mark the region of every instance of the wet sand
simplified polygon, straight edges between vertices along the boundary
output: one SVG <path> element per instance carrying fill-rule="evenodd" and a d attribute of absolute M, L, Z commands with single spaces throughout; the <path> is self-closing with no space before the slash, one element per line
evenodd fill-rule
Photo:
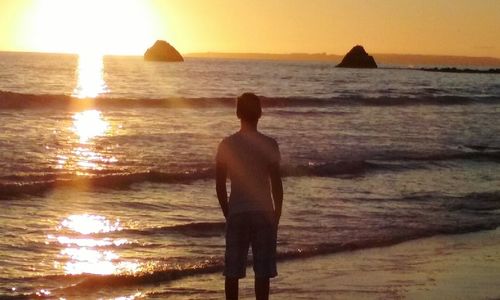
<path fill-rule="evenodd" d="M 446 299 L 500 299 L 500 229 L 489 231 L 457 235 L 438 236 L 406 242 L 389 247 L 361 250 L 348 253 L 342 253 L 280 263 L 279 268 L 280 276 L 272 280 L 272 299 Z M 171 282 L 163 293 L 163 296 L 182 291 L 190 290 L 189 299 L 219 299 L 223 297 L 223 278 L 219 273 Z M 253 271 L 249 269 L 246 278 L 240 281 L 240 299 L 253 299 Z"/>

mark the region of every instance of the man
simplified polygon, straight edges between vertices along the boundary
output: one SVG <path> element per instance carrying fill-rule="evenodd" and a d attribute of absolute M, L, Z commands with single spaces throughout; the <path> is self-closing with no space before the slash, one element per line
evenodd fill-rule
<path fill-rule="evenodd" d="M 238 299 L 238 285 L 239 279 L 245 277 L 249 245 L 252 244 L 253 262 L 253 267 L 255 274 L 255 292 L 257 300 L 264 300 L 269 298 L 269 279 L 277 275 L 276 264 L 276 248 L 277 230 L 282 211 L 283 191 L 280 170 L 280 154 L 277 142 L 273 139 L 261 133 L 256 128 L 262 112 L 260 100 L 255 94 L 245 93 L 237 98 L 237 109 L 236 113 L 241 123 L 241 129 L 237 132 L 223 140 L 219 145 L 216 158 L 216 186 L 217 196 L 223 213 L 226 219 L 226 246 L 224 275 L 226 299 Z M 227 176 L 231 182 L 231 193 L 228 201 L 226 186 Z"/>

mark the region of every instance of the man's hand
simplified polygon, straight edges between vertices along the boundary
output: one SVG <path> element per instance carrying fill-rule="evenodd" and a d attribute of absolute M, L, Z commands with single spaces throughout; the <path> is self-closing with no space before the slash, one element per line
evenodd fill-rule
<path fill-rule="evenodd" d="M 276 228 L 278 225 L 281 217 L 283 197 L 283 189 L 281 175 L 279 162 L 271 165 L 269 170 L 270 172 L 270 176 L 272 193 L 274 204 Z"/>
<path fill-rule="evenodd" d="M 275 225 L 277 229 L 278 227 L 281 216 L 281 212 L 275 211 Z"/>
<path fill-rule="evenodd" d="M 228 212 L 228 199 L 226 186 L 227 172 L 227 168 L 225 164 L 218 162 L 216 164 L 216 189 L 218 200 L 224 216 L 227 220 Z"/>

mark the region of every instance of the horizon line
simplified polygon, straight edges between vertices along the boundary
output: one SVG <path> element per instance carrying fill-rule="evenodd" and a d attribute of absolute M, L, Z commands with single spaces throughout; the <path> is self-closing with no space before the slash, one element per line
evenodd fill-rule
<path fill-rule="evenodd" d="M 184 56 L 196 58 L 196 55 L 257 55 L 280 56 L 290 56 L 294 55 L 336 57 L 343 57 L 347 54 L 340 54 L 324 52 L 237 52 L 215 51 L 198 51 L 194 52 L 180 53 Z M 498 60 L 500 61 L 500 57 L 492 56 L 477 56 L 467 55 L 445 54 L 431 54 L 409 53 L 379 52 L 373 52 L 368 54 L 372 56 L 381 55 L 404 56 L 440 57 L 457 58 L 489 59 Z M 24 50 L 0 50 L 0 53 L 16 53 L 39 54 L 71 55 L 78 55 L 81 53 L 73 52 L 62 52 L 40 51 L 32 50 L 34 51 Z M 144 55 L 143 54 L 131 53 L 130 54 L 124 53 L 104 53 L 103 56 L 135 56 L 139 57 Z"/>

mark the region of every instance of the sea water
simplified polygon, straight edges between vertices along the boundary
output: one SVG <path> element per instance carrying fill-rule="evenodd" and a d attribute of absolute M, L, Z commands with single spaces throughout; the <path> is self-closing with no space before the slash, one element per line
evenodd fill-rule
<path fill-rule="evenodd" d="M 177 279 L 222 271 L 224 248 L 224 220 L 215 195 L 214 182 L 214 157 L 219 140 L 240 128 L 234 111 L 235 96 L 248 91 L 262 95 L 264 110 L 259 129 L 279 141 L 282 157 L 285 197 L 278 241 L 278 256 L 280 261 L 386 245 L 437 234 L 451 234 L 497 228 L 500 221 L 500 76 L 493 74 L 464 74 L 438 73 L 400 68 L 385 68 L 368 70 L 338 69 L 330 62 L 288 62 L 189 58 L 183 63 L 144 62 L 140 57 L 96 57 L 27 53 L 0 53 L 0 293 L 1 297 L 147 297 L 161 291 L 161 284 Z M 167 293 L 183 295 L 194 291 L 179 289 Z"/>

